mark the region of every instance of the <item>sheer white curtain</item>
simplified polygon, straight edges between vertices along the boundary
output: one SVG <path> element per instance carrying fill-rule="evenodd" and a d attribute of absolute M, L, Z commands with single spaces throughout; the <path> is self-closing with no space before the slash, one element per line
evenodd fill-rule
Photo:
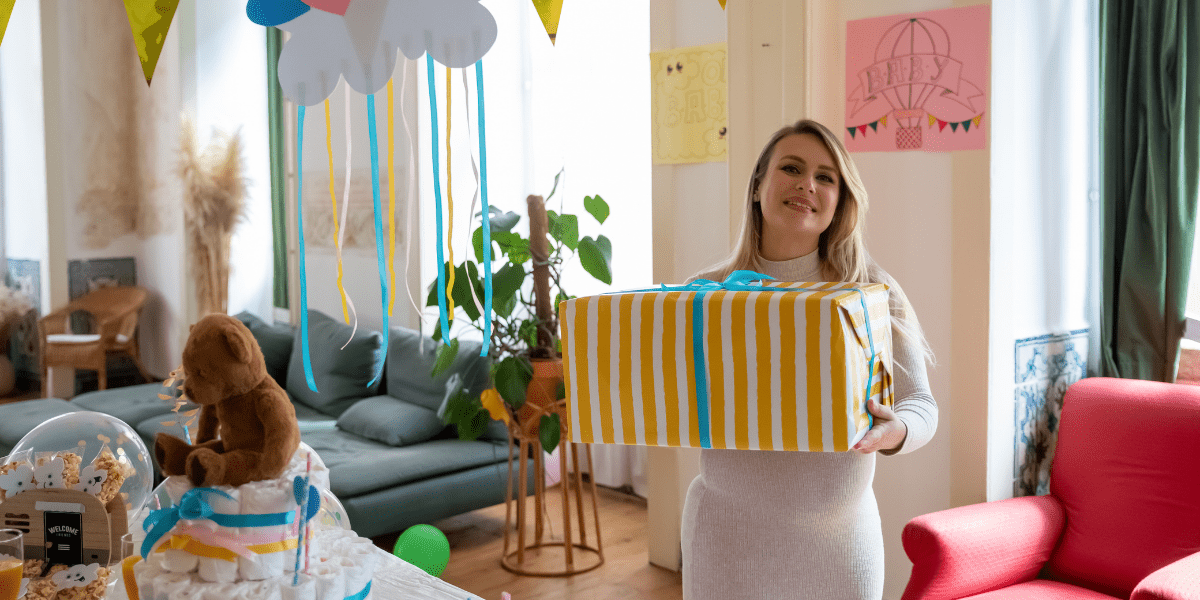
<path fill-rule="evenodd" d="M 651 282 L 651 168 L 649 126 L 649 0 L 571 1 L 564 2 L 556 44 L 552 45 L 530 0 L 482 0 L 498 21 L 498 39 L 484 60 L 489 203 L 525 215 L 524 199 L 530 194 L 549 195 L 556 173 L 563 172 L 551 207 L 579 216 L 581 236 L 603 234 L 613 242 L 613 284 L 610 288 L 588 276 L 579 266 L 565 270 L 562 284 L 571 293 L 582 296 L 617 289 L 644 287 Z M 475 187 L 468 147 L 477 155 L 477 141 L 469 138 L 466 118 L 476 127 L 475 71 L 469 69 L 467 90 L 458 71 L 451 75 L 451 161 L 455 211 L 453 244 L 456 262 L 468 252 L 469 234 L 476 224 L 469 222 L 469 207 Z M 593 446 L 597 483 L 612 487 L 628 487 L 645 496 L 645 449 L 639 446 Z M 419 64 L 421 113 L 421 206 L 432 207 L 430 119 L 425 64 Z M 426 284 L 437 277 L 433 210 L 425 209 L 421 218 L 421 280 Z M 445 170 L 445 68 L 438 67 L 435 74 L 439 119 L 439 145 Z M 601 227 L 584 211 L 582 200 L 587 195 L 602 195 L 612 210 L 608 219 Z M 518 227 L 527 233 L 525 218 Z"/>

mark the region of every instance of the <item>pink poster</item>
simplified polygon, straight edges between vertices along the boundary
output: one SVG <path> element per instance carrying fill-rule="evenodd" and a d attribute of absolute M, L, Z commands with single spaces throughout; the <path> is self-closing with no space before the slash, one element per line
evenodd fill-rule
<path fill-rule="evenodd" d="M 845 143 L 850 152 L 922 150 L 936 152 L 985 148 L 987 120 L 987 87 L 989 79 L 990 5 L 966 7 L 858 20 L 847 22 Z"/>

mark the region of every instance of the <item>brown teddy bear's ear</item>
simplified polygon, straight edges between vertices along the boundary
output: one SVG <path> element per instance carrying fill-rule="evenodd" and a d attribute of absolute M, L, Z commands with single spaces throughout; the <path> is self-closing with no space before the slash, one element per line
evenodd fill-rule
<path fill-rule="evenodd" d="M 252 353 L 247 339 L 236 330 L 231 328 L 223 328 L 222 333 L 230 349 L 233 356 L 241 363 L 247 363 L 251 361 Z"/>

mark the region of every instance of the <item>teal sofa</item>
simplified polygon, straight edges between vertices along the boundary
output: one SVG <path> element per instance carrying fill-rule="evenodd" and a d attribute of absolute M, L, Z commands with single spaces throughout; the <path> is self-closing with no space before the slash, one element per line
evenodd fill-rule
<path fill-rule="evenodd" d="M 480 343 L 461 342 L 459 356 L 448 371 L 437 378 L 430 377 L 437 344 L 411 329 L 392 327 L 382 377 L 372 380 L 382 346 L 382 334 L 360 328 L 351 338 L 351 328 L 317 311 L 309 311 L 309 329 L 312 376 L 319 392 L 312 392 L 305 377 L 298 330 L 288 326 L 267 324 L 247 312 L 236 316 L 246 324 L 260 344 L 270 373 L 288 393 L 296 412 L 303 441 L 315 449 L 330 470 L 330 490 L 340 499 L 357 534 L 370 537 L 401 531 L 414 524 L 427 523 L 504 502 L 507 485 L 507 430 L 502 423 L 493 421 L 478 441 L 459 440 L 454 426 L 444 426 L 437 414 L 447 396 L 463 389 L 476 396 L 488 385 L 489 359 L 479 357 Z M 153 454 L 153 437 L 162 430 L 183 437 L 180 425 L 163 425 L 175 419 L 171 401 L 160 399 L 159 393 L 174 393 L 159 382 L 81 394 L 70 401 L 48 398 L 0 405 L 0 450 L 5 456 L 28 431 L 50 417 L 80 410 L 97 411 L 115 416 L 134 427 Z M 533 490 L 532 459 L 527 457 L 530 467 L 529 490 Z"/>

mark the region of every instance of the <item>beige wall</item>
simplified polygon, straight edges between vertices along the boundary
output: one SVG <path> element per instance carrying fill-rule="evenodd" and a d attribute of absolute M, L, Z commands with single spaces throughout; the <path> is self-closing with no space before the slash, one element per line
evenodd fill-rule
<path fill-rule="evenodd" d="M 854 156 L 871 197 L 866 244 L 878 262 L 902 284 L 921 319 L 939 362 L 929 373 L 931 390 L 940 407 L 940 428 L 932 441 L 916 453 L 879 459 L 874 486 L 883 522 L 887 564 L 885 598 L 899 598 L 912 569 L 899 540 L 904 523 L 916 516 L 953 506 L 985 500 L 988 347 L 989 151 L 980 150 L 942 154 L 914 152 L 860 153 Z M 749 0 L 728 4 L 730 143 L 725 199 L 702 195 L 702 206 L 680 189 L 679 173 L 708 166 L 655 167 L 655 279 L 662 282 L 684 276 L 727 251 L 740 223 L 746 181 L 762 143 L 779 126 L 803 117 L 815 118 L 838 130 L 843 119 L 845 25 L 848 20 L 981 3 L 973 1 L 927 0 L 857 0 L 839 3 L 774 0 Z M 678 522 L 684 491 L 697 471 L 693 453 L 654 449 L 650 462 L 651 562 L 670 568 L 677 563 Z M 674 28 L 675 40 L 663 35 L 652 39 L 653 50 L 702 42 L 678 39 L 681 30 L 702 30 L 710 25 L 680 20 L 674 1 L 652 2 L 651 21 L 656 32 Z M 689 219 L 699 210 L 677 211 L 684 198 L 690 207 L 724 212 L 725 218 Z M 688 245 L 693 238 L 709 240 L 702 261 Z"/>

